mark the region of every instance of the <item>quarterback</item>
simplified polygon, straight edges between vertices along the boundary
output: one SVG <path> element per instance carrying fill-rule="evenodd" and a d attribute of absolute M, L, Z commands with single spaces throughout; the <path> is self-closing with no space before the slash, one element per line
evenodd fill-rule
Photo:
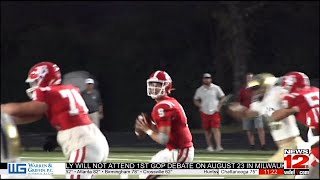
<path fill-rule="evenodd" d="M 136 121 L 136 127 L 144 132 L 151 137 L 154 141 L 158 143 L 166 146 L 166 148 L 158 153 L 152 157 L 151 162 L 192 162 L 194 157 L 194 150 L 191 133 L 187 123 L 187 118 L 183 108 L 179 102 L 174 98 L 169 96 L 172 89 L 172 81 L 170 76 L 166 72 L 162 71 L 157 71 L 152 73 L 150 77 L 147 81 L 147 95 L 156 101 L 156 103 L 152 111 L 152 119 L 156 126 L 154 129 L 148 123 L 145 118 L 138 117 Z M 149 175 L 146 177 L 139 176 L 141 178 L 153 179 L 159 177 L 155 175 Z"/>

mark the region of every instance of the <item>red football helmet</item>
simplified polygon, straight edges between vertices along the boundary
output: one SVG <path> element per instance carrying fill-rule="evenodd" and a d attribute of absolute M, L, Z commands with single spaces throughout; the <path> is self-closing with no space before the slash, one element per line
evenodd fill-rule
<path fill-rule="evenodd" d="M 304 88 L 310 86 L 310 81 L 308 76 L 303 73 L 299 72 L 290 72 L 285 75 L 282 84 L 282 86 L 290 92 L 290 93 L 293 92 L 297 91 L 298 88 Z"/>
<path fill-rule="evenodd" d="M 27 94 L 30 96 L 28 97 L 32 97 L 33 92 L 36 88 L 41 87 L 46 87 L 52 85 L 56 85 L 61 84 L 61 74 L 60 69 L 56 64 L 49 62 L 40 62 L 32 67 L 29 72 L 28 74 L 28 78 L 26 79 L 26 83 L 29 83 L 31 88 L 27 89 Z"/>
<path fill-rule="evenodd" d="M 170 93 L 172 89 L 172 80 L 170 76 L 164 71 L 159 71 L 159 70 L 151 74 L 150 78 L 147 81 L 147 95 L 153 98 L 154 99 L 170 94 Z"/>

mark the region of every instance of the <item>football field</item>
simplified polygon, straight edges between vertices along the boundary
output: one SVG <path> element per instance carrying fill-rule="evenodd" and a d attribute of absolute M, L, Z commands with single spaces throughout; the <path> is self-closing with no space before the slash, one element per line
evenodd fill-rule
<path fill-rule="evenodd" d="M 274 151 L 259 151 L 237 150 L 226 150 L 222 152 L 214 152 L 210 153 L 203 150 L 196 150 L 195 155 L 194 162 L 265 162 L 272 155 Z M 149 162 L 151 158 L 155 153 L 162 149 L 140 148 L 111 148 L 108 162 Z M 26 151 L 21 154 L 21 161 L 44 162 L 67 162 L 63 155 L 60 151 L 51 152 L 35 151 Z M 169 176 L 162 176 L 161 179 L 171 178 L 182 179 L 199 179 L 232 178 L 251 179 L 255 178 L 259 178 L 258 176 L 250 175 L 209 176 L 207 175 L 174 175 Z M 94 178 L 101 179 L 112 178 L 119 179 L 121 175 L 99 175 Z M 129 179 L 136 179 L 139 177 L 135 175 L 129 175 Z M 53 177 L 61 179 L 65 177 L 57 175 Z"/>

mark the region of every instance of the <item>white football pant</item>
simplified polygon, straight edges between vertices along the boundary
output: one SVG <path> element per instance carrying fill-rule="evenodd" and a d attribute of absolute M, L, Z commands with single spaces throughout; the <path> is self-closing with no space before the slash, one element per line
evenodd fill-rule
<path fill-rule="evenodd" d="M 109 153 L 109 148 L 108 144 L 99 142 L 95 142 L 97 143 L 90 144 L 77 150 L 72 152 L 69 159 L 69 162 L 77 163 L 84 162 L 104 162 L 107 160 Z M 84 175 L 77 174 L 73 174 L 71 175 L 70 174 L 66 175 L 67 180 L 68 179 L 89 179 L 93 178 L 93 175 L 92 174 Z"/>

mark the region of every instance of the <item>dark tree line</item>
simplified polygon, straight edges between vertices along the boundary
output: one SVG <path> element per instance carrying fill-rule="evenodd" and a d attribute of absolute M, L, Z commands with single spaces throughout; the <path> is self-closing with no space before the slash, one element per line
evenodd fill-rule
<path fill-rule="evenodd" d="M 56 62 L 62 69 L 63 73 L 78 70 L 85 70 L 91 72 L 99 82 L 99 88 L 102 93 L 106 114 L 102 128 L 110 130 L 126 130 L 133 125 L 133 121 L 137 113 L 151 109 L 153 101 L 146 97 L 145 81 L 152 72 L 158 69 L 166 70 L 173 78 L 176 91 L 172 94 L 179 99 L 185 108 L 192 128 L 200 127 L 199 115 L 192 103 L 193 94 L 196 88 L 200 86 L 202 73 L 209 72 L 213 74 L 215 83 L 219 84 L 226 93 L 236 92 L 241 85 L 244 74 L 248 71 L 255 73 L 264 72 L 271 72 L 278 76 L 292 70 L 303 71 L 312 78 L 319 78 L 319 2 L 269 2 L 265 1 L 249 2 L 231 1 L 233 2 L 1 2 L 1 102 L 28 100 L 25 91 L 27 87 L 24 82 L 29 69 L 33 64 L 43 60 L 50 60 Z"/>

